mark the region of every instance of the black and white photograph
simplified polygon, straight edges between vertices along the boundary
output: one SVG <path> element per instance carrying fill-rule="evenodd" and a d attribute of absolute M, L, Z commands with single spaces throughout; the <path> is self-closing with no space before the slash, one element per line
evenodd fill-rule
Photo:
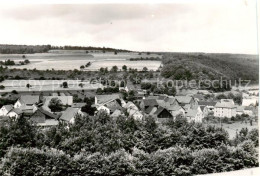
<path fill-rule="evenodd" d="M 259 176 L 259 125 L 258 121 L 259 95 L 259 31 L 260 1 L 256 0 L 149 0 L 130 1 L 56 0 L 50 1 L 36 0 L 0 0 L 0 176 L 175 176 L 205 175 L 214 176 Z"/>

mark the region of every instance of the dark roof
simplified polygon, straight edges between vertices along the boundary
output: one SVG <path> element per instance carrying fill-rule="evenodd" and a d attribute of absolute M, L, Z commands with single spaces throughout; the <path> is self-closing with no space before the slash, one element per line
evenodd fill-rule
<path fill-rule="evenodd" d="M 200 106 L 201 110 L 203 111 L 206 106 L 202 106 L 204 105 Z"/>
<path fill-rule="evenodd" d="M 150 114 L 151 111 L 153 110 L 154 106 L 149 106 L 145 111 L 145 113 Z"/>
<path fill-rule="evenodd" d="M 144 99 L 143 102 L 144 102 L 144 106 L 158 106 L 158 101 L 157 103 L 156 99 Z"/>
<path fill-rule="evenodd" d="M 38 107 L 38 110 L 47 116 L 51 117 L 52 118 L 57 119 L 59 116 L 52 113 L 43 109 L 41 106 L 39 109 Z"/>
<path fill-rule="evenodd" d="M 198 105 L 207 106 L 215 106 L 217 102 L 209 101 L 200 101 L 199 100 Z"/>
<path fill-rule="evenodd" d="M 23 113 L 21 109 L 17 108 L 12 109 L 10 112 L 14 112 L 19 115 Z"/>
<path fill-rule="evenodd" d="M 166 108 L 162 107 L 158 107 L 158 108 L 154 114 L 157 116 L 161 113 L 161 112 L 166 111 L 170 114 L 171 114 Z"/>
<path fill-rule="evenodd" d="M 175 97 L 179 103 L 185 104 L 189 104 L 193 97 L 189 96 L 175 96 Z"/>

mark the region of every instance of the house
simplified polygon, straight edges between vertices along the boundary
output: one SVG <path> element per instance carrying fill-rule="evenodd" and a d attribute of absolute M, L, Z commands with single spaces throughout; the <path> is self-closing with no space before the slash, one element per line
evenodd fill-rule
<path fill-rule="evenodd" d="M 237 106 L 236 111 L 236 115 L 240 115 L 244 114 L 244 108 L 246 107 L 242 106 Z"/>
<path fill-rule="evenodd" d="M 111 114 L 116 110 L 122 110 L 123 109 L 120 104 L 121 102 L 122 101 L 117 99 L 112 101 L 111 101 L 101 106 L 104 106 L 109 109 L 109 113 L 107 114 Z"/>
<path fill-rule="evenodd" d="M 221 99 L 221 101 L 216 103 L 214 111 L 214 116 L 217 117 L 226 117 L 231 118 L 232 116 L 236 116 L 236 107 L 233 100 L 231 99 Z"/>
<path fill-rule="evenodd" d="M 198 101 L 198 104 L 203 112 L 204 116 L 208 116 L 210 114 L 214 114 L 214 109 L 217 102 L 209 101 Z"/>
<path fill-rule="evenodd" d="M 11 110 L 7 115 L 7 116 L 16 118 L 16 119 L 22 116 L 23 112 L 22 110 L 18 108 L 15 108 Z"/>
<path fill-rule="evenodd" d="M 244 107 L 244 114 L 246 114 L 250 116 L 254 116 L 255 107 L 251 106 L 248 106 Z"/>
<path fill-rule="evenodd" d="M 258 102 L 258 98 L 251 98 L 245 99 L 243 98 L 242 102 L 242 106 L 256 106 Z"/>
<path fill-rule="evenodd" d="M 172 114 L 172 115 L 174 118 L 180 115 L 183 116 L 185 116 L 186 112 L 185 109 L 178 104 L 174 104 L 176 105 L 171 105 L 165 108 Z"/>
<path fill-rule="evenodd" d="M 173 117 L 171 113 L 172 112 L 170 112 L 165 108 L 160 106 L 159 108 L 158 106 L 158 108 L 154 114 L 154 115 L 158 121 L 163 122 L 168 121 L 166 120 L 172 119 L 173 121 Z"/>
<path fill-rule="evenodd" d="M 18 108 L 22 110 L 24 113 L 29 115 L 34 113 L 37 109 L 37 105 L 39 104 L 40 100 L 40 96 L 38 95 L 22 95 L 17 101 L 14 105 L 14 108 Z"/>
<path fill-rule="evenodd" d="M 154 107 L 158 107 L 158 103 L 156 99 L 152 99 L 148 98 L 147 99 L 143 99 L 140 104 L 140 108 L 144 111 L 147 111 L 148 108 L 152 109 Z"/>
<path fill-rule="evenodd" d="M 97 111 L 105 111 L 108 115 L 112 114 L 115 110 L 122 110 L 122 105 L 126 104 L 125 103 L 124 100 L 121 99 L 119 95 L 120 94 L 113 94 L 109 95 L 96 95 L 95 98 L 95 105 L 92 106 L 95 106 L 97 109 Z"/>
<path fill-rule="evenodd" d="M 43 109 L 41 106 L 40 108 L 38 108 L 36 112 L 30 117 L 30 121 L 31 121 L 37 125 L 35 126 L 45 127 L 49 127 L 58 125 L 59 121 L 58 120 L 59 116 L 52 113 Z"/>
<path fill-rule="evenodd" d="M 196 123 L 201 123 L 203 118 L 204 118 L 203 112 L 202 111 L 200 107 L 196 107 L 198 108 L 190 109 L 188 110 L 186 114 L 186 117 L 188 122 L 192 122 L 192 121 Z"/>
<path fill-rule="evenodd" d="M 6 105 L 2 106 L 2 108 L 0 110 L 0 116 L 7 116 L 8 113 L 14 108 L 13 105 Z"/>
<path fill-rule="evenodd" d="M 195 108 L 198 104 L 196 100 L 191 96 L 175 96 L 176 100 L 179 102 L 180 106 L 185 107 L 188 109 L 192 109 Z"/>
<path fill-rule="evenodd" d="M 98 112 L 103 111 L 107 114 L 109 115 L 110 113 L 110 109 L 104 105 L 101 105 L 96 107 Z"/>
<path fill-rule="evenodd" d="M 127 110 L 128 114 L 131 109 L 138 110 L 138 108 L 133 102 L 129 101 L 125 106 L 122 107 L 125 108 Z"/>
<path fill-rule="evenodd" d="M 143 118 L 143 114 L 138 110 L 132 109 L 129 111 L 129 117 L 132 117 L 136 120 L 141 120 Z"/>
<path fill-rule="evenodd" d="M 75 121 L 75 117 L 79 114 L 79 110 L 81 109 L 77 108 L 68 107 L 62 114 L 60 118 L 59 119 L 64 122 L 67 123 L 73 124 Z"/>
<path fill-rule="evenodd" d="M 204 101 L 205 100 L 204 95 L 200 94 L 194 94 L 193 97 L 196 101 Z"/>
<path fill-rule="evenodd" d="M 119 110 L 115 110 L 111 115 L 111 117 L 115 117 L 115 118 L 120 116 L 121 114 L 122 116 L 122 112 Z"/>

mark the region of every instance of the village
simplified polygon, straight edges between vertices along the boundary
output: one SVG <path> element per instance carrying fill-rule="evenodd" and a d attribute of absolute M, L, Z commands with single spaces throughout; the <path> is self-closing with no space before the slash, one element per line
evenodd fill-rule
<path fill-rule="evenodd" d="M 93 91 L 76 91 L 79 95 L 66 92 L 55 91 L 51 93 L 35 92 L 27 92 L 17 95 L 10 93 L 5 93 L 5 99 L 9 99 L 13 100 L 14 104 L 6 104 L 1 107 L 0 112 L 1 121 L 11 118 L 16 118 L 24 117 L 38 127 L 43 129 L 58 125 L 60 123 L 69 125 L 74 123 L 77 116 L 91 116 L 102 113 L 112 118 L 116 118 L 120 116 L 127 118 L 133 118 L 136 120 L 141 120 L 145 117 L 154 117 L 158 123 L 164 123 L 177 118 L 184 118 L 189 122 L 220 125 L 222 126 L 224 123 L 231 124 L 237 121 L 244 122 L 245 126 L 242 125 L 240 129 L 227 129 L 227 131 L 231 130 L 230 136 L 233 137 L 237 131 L 244 127 L 257 125 L 258 111 L 258 97 L 254 94 L 245 91 L 241 92 L 242 96 L 242 105 L 235 103 L 233 99 L 222 98 L 219 95 L 219 99 L 214 98 L 210 98 L 209 92 L 205 91 L 183 90 L 178 92 L 175 96 L 163 94 L 156 94 L 152 93 L 148 94 L 146 90 L 142 89 L 138 89 L 128 84 L 124 87 L 118 87 L 118 93 L 103 94 L 97 94 Z M 132 98 L 124 97 L 123 94 L 133 94 Z"/>

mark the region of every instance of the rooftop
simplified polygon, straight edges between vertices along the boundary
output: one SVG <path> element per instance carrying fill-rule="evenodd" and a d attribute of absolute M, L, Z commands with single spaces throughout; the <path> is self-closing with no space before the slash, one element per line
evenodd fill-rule
<path fill-rule="evenodd" d="M 22 95 L 19 100 L 23 103 L 29 105 L 35 104 L 39 102 L 39 95 Z"/>
<path fill-rule="evenodd" d="M 62 120 L 67 121 L 69 122 L 72 118 L 74 118 L 77 113 L 78 113 L 79 109 L 77 108 L 68 107 L 62 114 L 63 115 L 59 118 Z"/>
<path fill-rule="evenodd" d="M 119 94 L 112 94 L 108 95 L 96 95 L 98 105 L 99 104 L 104 104 L 108 102 L 116 99 L 120 99 L 120 98 Z"/>

